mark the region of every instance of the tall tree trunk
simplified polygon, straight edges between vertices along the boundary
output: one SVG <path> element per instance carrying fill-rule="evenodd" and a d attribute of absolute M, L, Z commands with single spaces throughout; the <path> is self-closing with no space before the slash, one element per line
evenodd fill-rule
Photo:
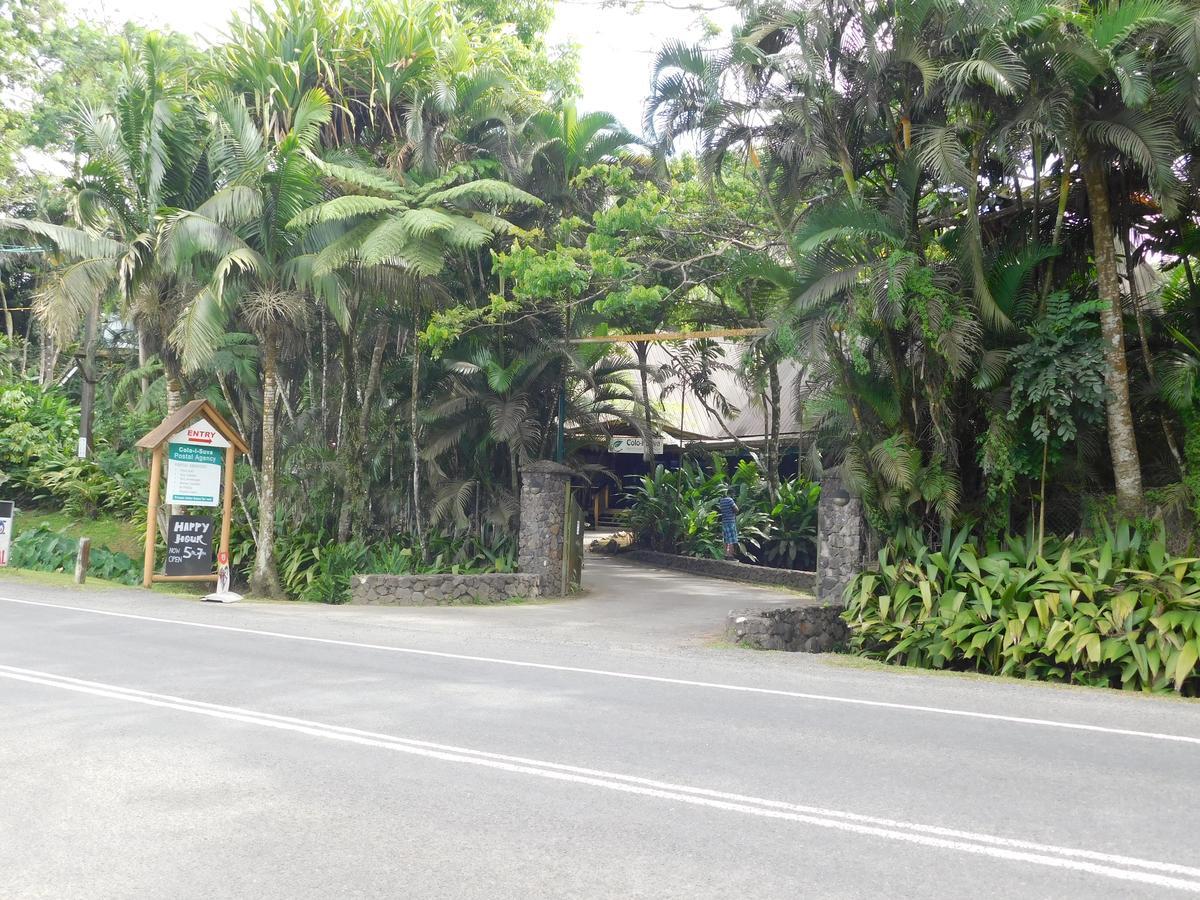
<path fill-rule="evenodd" d="M 1069 156 L 1065 156 L 1062 161 L 1062 168 L 1055 222 L 1052 231 L 1051 248 L 1056 249 L 1059 245 L 1062 228 L 1069 199 L 1070 187 L 1070 172 L 1073 162 Z M 1051 289 L 1055 261 L 1055 257 L 1051 256 L 1047 262 L 1041 293 L 1041 309 L 1045 309 L 1045 300 Z"/>
<path fill-rule="evenodd" d="M 1142 297 L 1135 281 L 1136 268 L 1133 261 L 1134 257 L 1132 241 L 1129 231 L 1123 228 L 1122 235 L 1125 274 L 1132 306 L 1134 311 L 1141 357 L 1152 390 L 1157 393 L 1158 387 L 1156 371 L 1151 353 L 1145 325 L 1145 316 L 1142 306 Z M 1180 477 L 1185 475 L 1185 464 L 1171 427 L 1166 417 L 1160 410 L 1157 417 L 1168 449 L 1172 457 Z"/>
<path fill-rule="evenodd" d="M 781 385 L 777 363 L 772 361 L 768 363 L 768 375 L 770 418 L 770 427 L 768 439 L 768 485 L 771 499 L 773 502 L 777 499 L 780 482 L 780 426 L 782 399 Z"/>
<path fill-rule="evenodd" d="M 14 328 L 14 321 L 8 305 L 7 296 L 2 284 L 0 284 L 0 305 L 3 309 L 5 330 L 8 337 L 11 342 L 15 335 Z"/>
<path fill-rule="evenodd" d="M 328 405 L 328 344 L 326 309 L 322 305 L 319 312 L 320 334 L 320 356 L 321 360 L 319 394 L 322 441 L 327 442 L 329 438 Z"/>
<path fill-rule="evenodd" d="M 354 347 L 350 334 L 343 333 L 341 340 L 343 381 L 337 423 L 335 453 L 340 474 L 342 501 L 339 511 L 337 529 L 339 541 L 344 542 L 349 539 L 351 524 L 351 499 L 354 489 L 354 462 L 357 452 L 354 443 L 355 432 L 348 426 L 355 384 Z"/>
<path fill-rule="evenodd" d="M 1082 168 L 1089 203 L 1094 255 L 1100 300 L 1104 303 L 1100 318 L 1104 348 L 1108 436 L 1118 510 L 1123 517 L 1134 518 L 1142 511 L 1143 489 L 1134 423 L 1130 400 L 1118 271 L 1116 258 L 1115 239 L 1106 174 L 1101 161 L 1093 155 L 1084 160 Z"/>
<path fill-rule="evenodd" d="M 1031 231 L 1032 243 L 1040 244 L 1041 190 L 1041 171 L 1044 161 L 1039 137 L 1035 131 L 1031 136 L 1032 186 L 1033 193 L 1032 198 L 1033 221 Z M 1019 188 L 1019 173 L 1018 175 L 1018 190 Z"/>
<path fill-rule="evenodd" d="M 183 405 L 182 394 L 182 386 L 178 377 L 168 373 L 166 384 L 166 392 L 167 414 L 170 415 L 176 411 Z"/>
<path fill-rule="evenodd" d="M 375 394 L 380 385 L 383 356 L 389 337 L 385 323 L 381 323 L 377 331 L 366 383 L 360 401 L 359 415 L 351 447 L 347 456 L 349 479 L 345 485 L 342 508 L 339 515 L 338 537 L 340 542 L 346 542 L 350 537 L 353 515 L 362 511 L 366 497 L 366 450 L 372 406 Z M 355 516 L 361 521 L 362 516 Z"/>
<path fill-rule="evenodd" d="M 43 329 L 42 352 L 40 362 L 39 384 L 43 390 L 47 390 L 55 385 L 57 368 L 61 351 L 57 340 Z"/>
<path fill-rule="evenodd" d="M 420 352 L 419 339 L 414 327 L 412 338 L 412 358 L 410 400 L 410 437 L 412 461 L 412 493 L 413 525 L 417 540 L 420 556 L 423 561 L 426 557 L 426 546 L 421 513 L 421 477 L 418 406 L 420 394 L 419 386 L 420 380 Z"/>
<path fill-rule="evenodd" d="M 21 366 L 20 371 L 22 378 L 26 375 L 28 368 L 29 351 L 32 339 L 35 316 L 29 313 L 26 318 L 26 326 L 21 354 Z"/>
<path fill-rule="evenodd" d="M 140 369 L 144 369 L 150 357 L 148 338 L 142 326 L 136 326 L 138 343 L 138 363 Z M 148 375 L 143 373 L 139 379 L 142 402 L 143 406 L 146 405 L 150 387 L 150 381 Z"/>
<path fill-rule="evenodd" d="M 278 576 L 274 547 L 275 531 L 276 446 L 277 362 L 277 340 L 275 335 L 268 333 L 263 340 L 262 473 L 259 500 L 259 518 L 257 551 L 250 583 L 251 589 L 257 595 L 280 599 L 284 596 Z"/>
<path fill-rule="evenodd" d="M 648 346 L 646 342 L 635 342 L 634 347 L 638 362 L 643 404 L 644 421 L 646 432 L 643 456 L 646 463 L 652 466 L 654 458 L 653 415 L 649 392 L 647 366 L 648 368 Z"/>
<path fill-rule="evenodd" d="M 1190 263 L 1189 254 L 1185 253 L 1179 256 L 1185 275 L 1188 286 L 1189 300 L 1194 307 L 1200 306 L 1200 292 L 1198 292 L 1195 277 Z"/>
<path fill-rule="evenodd" d="M 101 298 L 97 296 L 90 305 L 86 320 L 84 336 L 84 357 L 80 366 L 81 390 L 79 444 L 80 456 L 89 458 L 92 454 L 92 435 L 94 418 L 95 392 L 98 375 L 96 365 Z"/>

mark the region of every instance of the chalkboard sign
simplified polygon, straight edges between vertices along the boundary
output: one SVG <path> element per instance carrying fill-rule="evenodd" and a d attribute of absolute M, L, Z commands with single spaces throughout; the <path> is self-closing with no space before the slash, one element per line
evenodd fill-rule
<path fill-rule="evenodd" d="M 214 518 L 204 516 L 181 515 L 169 517 L 168 526 L 165 574 L 169 576 L 190 576 L 211 574 L 214 530 Z"/>

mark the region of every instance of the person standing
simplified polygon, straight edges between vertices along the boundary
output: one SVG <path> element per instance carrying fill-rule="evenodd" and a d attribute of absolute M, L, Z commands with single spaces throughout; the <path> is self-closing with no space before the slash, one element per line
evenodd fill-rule
<path fill-rule="evenodd" d="M 726 486 L 724 495 L 718 501 L 718 505 L 725 549 L 725 559 L 736 559 L 736 548 L 738 541 L 736 515 L 740 510 L 730 494 L 729 488 Z"/>

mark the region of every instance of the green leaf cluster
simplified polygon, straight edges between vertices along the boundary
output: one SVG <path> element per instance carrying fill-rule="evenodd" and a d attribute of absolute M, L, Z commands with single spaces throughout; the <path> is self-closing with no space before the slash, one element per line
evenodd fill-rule
<path fill-rule="evenodd" d="M 639 544 L 658 551 L 705 558 L 723 558 L 724 548 L 718 503 L 728 490 L 737 505 L 738 553 L 748 561 L 786 568 L 811 568 L 815 550 L 817 506 L 821 487 L 802 478 L 781 481 L 774 503 L 768 495 L 765 481 L 756 463 L 744 460 L 731 469 L 724 455 L 712 454 L 707 467 L 688 457 L 678 469 L 670 470 L 658 465 L 651 474 L 639 477 L 626 491 L 630 502 L 627 521 Z"/>
<path fill-rule="evenodd" d="M 1195 697 L 1200 689 L 1200 558 L 1171 556 L 1161 536 L 1151 538 L 1123 523 L 1092 540 L 1052 540 L 1037 554 L 1035 539 L 1014 536 L 980 545 L 967 531 L 944 531 L 940 545 L 931 546 L 916 532 L 903 532 L 879 552 L 877 570 L 860 574 L 847 588 L 845 619 L 852 627 L 852 647 L 866 656 L 902 665 L 957 670 L 1157 692 L 1174 691 Z"/>

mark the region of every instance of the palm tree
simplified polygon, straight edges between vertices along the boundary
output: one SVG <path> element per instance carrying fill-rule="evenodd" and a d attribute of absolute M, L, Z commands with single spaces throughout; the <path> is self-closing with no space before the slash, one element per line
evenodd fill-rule
<path fill-rule="evenodd" d="M 330 102 L 319 87 L 304 95 L 292 114 L 290 128 L 277 138 L 264 136 L 241 97 L 227 97 L 217 103 L 211 117 L 213 140 L 210 152 L 211 165 L 227 188 L 202 206 L 173 215 L 164 232 L 165 259 L 174 269 L 204 283 L 188 304 L 170 337 L 188 370 L 200 369 L 219 348 L 228 322 L 237 314 L 258 338 L 261 352 L 262 381 L 261 473 L 257 551 L 251 579 L 251 590 L 267 596 L 282 596 L 275 560 L 276 410 L 279 392 L 278 371 L 281 344 L 288 330 L 305 319 L 313 300 L 324 302 L 337 322 L 346 319 L 340 284 L 335 277 L 315 273 L 315 257 L 306 250 L 300 235 L 288 227 L 295 217 L 319 201 L 323 193 L 322 173 L 312 156 L 330 116 Z"/>
<path fill-rule="evenodd" d="M 556 360 L 553 353 L 518 353 L 506 361 L 494 349 L 482 348 L 469 359 L 450 363 L 451 374 L 447 397 L 430 410 L 431 417 L 445 420 L 452 417 L 458 421 L 443 423 L 443 427 L 452 424 L 461 427 L 487 420 L 487 439 L 503 449 L 508 459 L 509 488 L 515 498 L 519 488 L 518 475 L 521 464 L 536 455 L 543 439 L 543 426 L 534 415 L 538 400 L 546 395 L 548 386 L 544 378 L 547 368 Z"/>
<path fill-rule="evenodd" d="M 18 229 L 53 247 L 62 262 L 43 285 L 36 306 L 49 334 L 61 344 L 71 340 L 86 321 L 84 344 L 89 370 L 93 363 L 100 306 L 110 298 L 118 298 L 139 329 L 139 364 L 144 367 L 152 353 L 159 353 L 167 370 L 168 411 L 177 408 L 181 401 L 180 366 L 166 339 L 178 310 L 179 283 L 159 264 L 158 241 L 166 209 L 194 207 L 211 194 L 212 186 L 203 158 L 204 133 L 183 94 L 181 61 L 162 39 L 150 33 L 136 50 L 127 49 L 126 68 L 112 109 L 82 109 L 78 119 L 79 139 L 88 157 L 76 176 L 68 180 L 76 228 L 32 220 L 4 220 L 2 227 Z"/>
<path fill-rule="evenodd" d="M 568 349 L 541 343 L 528 350 L 509 355 L 491 346 L 483 346 L 467 357 L 449 362 L 449 374 L 429 411 L 431 435 L 424 448 L 424 455 L 436 464 L 451 455 L 472 460 L 473 477 L 445 480 L 436 497 L 435 518 L 466 521 L 466 509 L 473 497 L 489 503 L 508 525 L 515 516 L 519 468 L 525 462 L 544 453 L 552 433 L 550 404 L 544 402 L 565 382 L 564 405 L 566 417 L 586 440 L 597 440 L 615 422 L 641 429 L 642 420 L 636 411 L 639 398 L 629 379 L 633 361 L 620 350 L 592 345 Z M 500 468 L 507 469 L 508 490 L 501 492 L 493 473 Z"/>
<path fill-rule="evenodd" d="M 1115 163 L 1140 170 L 1167 215 L 1174 213 L 1182 188 L 1171 167 L 1182 152 L 1176 134 L 1176 117 L 1183 118 L 1194 133 L 1198 124 L 1194 103 L 1180 100 L 1180 85 L 1196 78 L 1196 66 L 1186 55 L 1194 14 L 1177 2 L 1103 4 L 1089 0 L 1077 5 L 1054 7 L 1045 31 L 1054 55 L 1036 68 L 1041 93 L 1048 97 L 1049 127 L 1065 168 L 1078 161 L 1088 201 L 1097 287 L 1105 306 L 1100 315 L 1104 346 L 1108 438 L 1119 512 L 1130 517 L 1137 515 L 1143 504 L 1142 475 L 1131 404 L 1109 172 Z"/>
<path fill-rule="evenodd" d="M 564 215 L 571 214 L 572 182 L 583 169 L 605 162 L 615 161 L 640 141 L 609 113 L 598 111 L 579 115 L 574 99 L 563 100 L 560 109 L 542 111 L 529 118 L 523 125 L 522 132 L 532 154 L 530 158 L 531 190 L 548 202 L 561 206 Z"/>
<path fill-rule="evenodd" d="M 503 206 L 519 204 L 538 206 L 542 201 L 504 181 L 477 177 L 471 165 L 460 165 L 439 177 L 422 182 L 411 172 L 408 179 L 398 180 L 388 170 L 329 162 L 318 162 L 321 173 L 343 194 L 302 209 L 290 222 L 292 229 L 307 229 L 324 241 L 311 270 L 317 278 L 330 278 L 337 272 L 400 271 L 420 279 L 430 279 L 442 272 L 447 256 L 460 251 L 475 251 L 490 242 L 495 235 L 510 231 L 512 226 L 496 212 Z M 416 336 L 423 327 L 424 305 L 412 301 L 407 310 L 411 328 L 410 438 L 412 453 L 412 498 L 417 537 L 423 543 L 420 497 L 421 481 L 420 427 L 418 401 L 421 379 L 421 347 Z M 408 292 L 408 300 L 415 301 L 421 290 Z"/>

